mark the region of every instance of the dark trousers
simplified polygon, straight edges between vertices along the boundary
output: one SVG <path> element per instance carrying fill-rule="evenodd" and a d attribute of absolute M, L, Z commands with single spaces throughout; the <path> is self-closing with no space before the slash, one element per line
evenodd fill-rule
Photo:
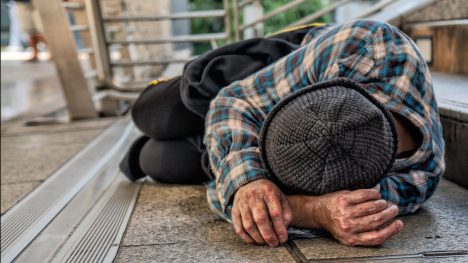
<path fill-rule="evenodd" d="M 207 154 L 203 143 L 204 119 L 193 113 L 184 106 L 180 98 L 179 78 L 174 78 L 164 85 L 149 86 L 141 95 L 132 110 L 132 115 L 135 125 L 143 132 L 144 136 L 136 140 L 129 150 L 127 159 L 131 159 L 130 165 L 140 167 L 131 167 L 132 173 L 136 170 L 160 182 L 186 184 L 199 184 L 210 179 L 210 174 Z"/>

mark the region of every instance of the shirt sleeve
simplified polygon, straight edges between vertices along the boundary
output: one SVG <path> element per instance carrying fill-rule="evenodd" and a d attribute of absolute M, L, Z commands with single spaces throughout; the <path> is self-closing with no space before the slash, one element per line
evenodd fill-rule
<path fill-rule="evenodd" d="M 204 139 L 210 158 L 210 164 L 215 177 L 208 187 L 208 200 L 212 209 L 226 219 L 230 219 L 231 202 L 237 189 L 247 183 L 268 176 L 261 162 L 258 146 L 258 139 L 261 127 L 267 115 L 280 100 L 289 94 L 309 85 L 339 77 L 345 77 L 355 80 L 375 98 L 390 110 L 405 117 L 419 129 L 424 140 L 414 155 L 407 159 L 397 160 L 386 178 L 380 182 L 380 190 L 384 198 L 399 205 L 401 214 L 415 211 L 421 203 L 431 196 L 435 189 L 444 169 L 444 143 L 430 76 L 427 66 L 411 40 L 402 33 L 388 24 L 366 20 L 359 20 L 340 26 L 331 26 L 317 34 L 314 39 L 307 39 L 302 47 L 284 58 L 241 81 L 237 81 L 222 89 L 216 98 L 212 101 L 206 118 Z"/>
<path fill-rule="evenodd" d="M 400 214 L 412 213 L 418 209 L 422 203 L 432 196 L 445 169 L 444 156 L 445 147 L 437 105 L 434 95 L 431 76 L 425 61 L 412 40 L 399 30 L 385 23 L 371 22 L 372 33 L 364 49 L 357 49 L 349 54 L 344 48 L 345 55 L 338 61 L 336 66 L 330 66 L 338 69 L 339 76 L 351 78 L 363 85 L 368 92 L 392 112 L 404 117 L 417 127 L 422 137 L 422 143 L 411 157 L 403 159 L 397 159 L 387 176 L 380 181 L 380 191 L 383 198 L 398 205 L 400 209 Z"/>
<path fill-rule="evenodd" d="M 311 84 L 305 64 L 311 67 L 309 63 L 303 62 L 311 48 L 303 47 L 247 78 L 233 83 L 229 86 L 222 89 L 215 99 L 211 103 L 206 117 L 204 141 L 210 158 L 210 163 L 215 179 L 208 185 L 208 200 L 212 209 L 226 219 L 230 220 L 230 212 L 232 199 L 238 188 L 251 181 L 263 178 L 268 178 L 267 172 L 262 163 L 258 145 L 260 131 L 263 123 L 268 113 L 282 98 L 294 91 Z"/>

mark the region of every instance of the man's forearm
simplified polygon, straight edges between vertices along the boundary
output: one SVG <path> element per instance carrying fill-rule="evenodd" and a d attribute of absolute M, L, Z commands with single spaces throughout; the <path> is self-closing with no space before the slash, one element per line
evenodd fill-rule
<path fill-rule="evenodd" d="M 373 189 L 359 189 L 361 190 L 349 191 L 345 190 L 326 194 L 319 196 L 295 195 L 287 196 L 292 213 L 292 218 L 290 226 L 310 228 L 323 229 L 331 233 L 335 239 L 344 244 L 353 246 L 357 245 L 372 246 L 379 245 L 392 236 L 400 232 L 403 227 L 403 222 L 394 219 L 398 214 L 398 207 L 394 205 L 389 206 L 388 201 L 381 199 L 380 193 Z"/>
<path fill-rule="evenodd" d="M 323 213 L 320 203 L 321 201 L 319 196 L 292 195 L 288 195 L 287 198 L 289 202 L 291 208 L 292 214 L 292 220 L 290 225 L 296 227 L 322 229 L 321 221 L 321 217 Z"/>

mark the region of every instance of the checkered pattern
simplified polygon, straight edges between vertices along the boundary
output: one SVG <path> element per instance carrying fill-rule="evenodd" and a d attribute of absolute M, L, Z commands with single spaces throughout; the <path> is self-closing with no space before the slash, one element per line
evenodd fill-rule
<path fill-rule="evenodd" d="M 444 159 L 444 142 L 430 74 L 423 58 L 410 38 L 395 28 L 385 23 L 366 20 L 359 20 L 340 25 L 334 25 L 314 28 L 304 39 L 301 48 L 280 60 L 243 80 L 237 81 L 222 89 L 216 98 L 212 101 L 206 120 L 206 127 L 204 140 L 209 153 L 211 166 L 216 178 L 208 184 L 208 200 L 213 211 L 230 221 L 233 196 L 239 187 L 254 180 L 269 177 L 261 162 L 258 144 L 260 130 L 267 115 L 278 102 L 289 94 L 312 84 L 339 77 L 349 78 L 359 83 L 367 92 L 390 110 L 403 116 L 412 122 L 420 131 L 423 137 L 421 146 L 410 158 L 397 159 L 387 177 L 380 181 L 380 191 L 384 199 L 399 205 L 401 214 L 413 212 L 432 195 L 445 168 Z"/>

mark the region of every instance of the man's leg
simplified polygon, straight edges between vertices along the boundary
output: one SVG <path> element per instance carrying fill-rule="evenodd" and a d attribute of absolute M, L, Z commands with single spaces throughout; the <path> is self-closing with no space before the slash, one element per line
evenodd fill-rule
<path fill-rule="evenodd" d="M 179 139 L 203 133 L 204 127 L 204 120 L 200 117 L 186 108 L 181 100 L 179 87 L 180 83 L 180 76 L 170 80 L 147 87 L 141 94 L 132 109 L 132 114 L 133 120 L 137 127 L 146 135 L 156 140 L 170 140 Z"/>
<path fill-rule="evenodd" d="M 200 136 L 196 136 L 178 140 L 164 141 L 159 141 L 152 139 L 147 142 L 143 147 L 140 154 L 140 166 L 143 172 L 151 177 L 155 180 L 165 183 L 186 184 L 200 184 L 209 180 L 202 168 L 201 159 L 201 154 L 199 148 Z"/>

